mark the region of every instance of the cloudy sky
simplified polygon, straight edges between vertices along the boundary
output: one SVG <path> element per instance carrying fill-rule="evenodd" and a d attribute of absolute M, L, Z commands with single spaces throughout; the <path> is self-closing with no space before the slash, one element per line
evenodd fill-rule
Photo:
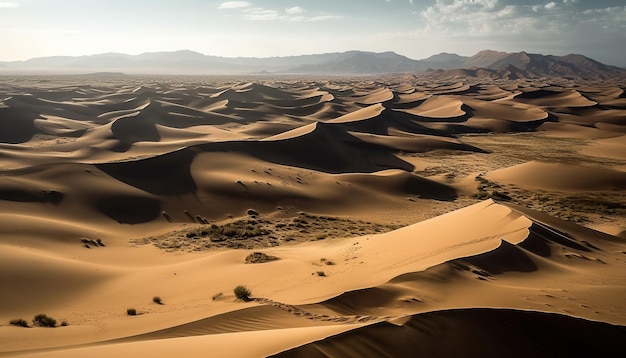
<path fill-rule="evenodd" d="M 187 49 L 210 55 L 264 57 L 358 50 L 373 51 L 394 51 L 414 59 L 421 59 L 440 52 L 452 52 L 464 55 L 472 55 L 481 50 L 520 51 L 559 55 L 581 53 L 605 63 L 626 66 L 626 5 L 624 0 L 426 0 L 271 0 L 223 1 L 197 0 L 0 0 L 0 61 L 22 60 L 34 57 L 57 55 L 84 55 L 108 52 L 138 53 Z"/>

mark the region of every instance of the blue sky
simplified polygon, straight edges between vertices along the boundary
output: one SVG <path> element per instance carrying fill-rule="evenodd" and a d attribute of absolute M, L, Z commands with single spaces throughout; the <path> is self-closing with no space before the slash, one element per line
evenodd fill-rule
<path fill-rule="evenodd" d="M 292 0 L 258 0 L 236 1 L 185 0 L 0 0 L 0 61 L 22 60 L 34 57 L 58 55 L 84 55 L 108 52 L 138 53 L 187 49 L 210 55 L 266 57 L 356 50 L 377 51 L 394 51 L 417 60 L 441 52 L 452 52 L 464 55 L 472 55 L 483 49 L 506 51 L 524 51 L 558 55 L 581 53 L 606 63 L 626 66 L 626 5 L 624 0 L 556 0 L 552 1 L 470 0 L 322 0 L 314 1 Z"/>

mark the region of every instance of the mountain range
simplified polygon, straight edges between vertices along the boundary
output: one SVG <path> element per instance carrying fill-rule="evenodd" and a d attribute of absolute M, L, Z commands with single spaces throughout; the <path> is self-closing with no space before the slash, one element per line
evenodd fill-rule
<path fill-rule="evenodd" d="M 602 79 L 626 76 L 626 69 L 604 64 L 579 54 L 572 54 L 564 56 L 533 54 L 522 52 L 511 53 L 488 50 L 481 51 L 470 57 L 447 53 L 441 53 L 418 61 L 393 52 L 384 52 L 380 53 L 360 51 L 294 56 L 261 58 L 243 57 L 232 58 L 206 55 L 188 50 L 181 51 L 144 53 L 139 55 L 130 55 L 119 53 L 108 53 L 85 56 L 60 56 L 35 58 L 23 61 L 0 62 L 0 74 L 81 74 L 99 72 L 120 72 L 130 74 L 174 74 L 178 75 L 223 74 L 329 74 L 354 75 L 424 72 L 433 75 L 486 76 L 504 78 L 574 77 Z"/>

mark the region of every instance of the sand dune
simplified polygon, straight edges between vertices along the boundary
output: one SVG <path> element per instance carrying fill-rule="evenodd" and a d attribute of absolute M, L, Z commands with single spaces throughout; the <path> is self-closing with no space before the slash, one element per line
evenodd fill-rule
<path fill-rule="evenodd" d="M 401 356 L 426 355 L 545 356 L 572 354 L 611 355 L 623 341 L 626 322 L 624 262 L 626 222 L 626 171 L 623 86 L 608 81 L 576 83 L 569 79 L 493 80 L 477 73 L 450 73 L 448 77 L 386 76 L 375 78 L 201 78 L 1 78 L 0 94 L 0 356 L 66 357 L 155 356 Z M 30 320 L 39 312 L 57 318 L 57 328 L 21 328 L 8 323 L 15 318 Z M 252 290 L 251 300 L 237 300 L 232 289 L 243 284 Z"/>
<path fill-rule="evenodd" d="M 433 97 L 426 100 L 416 108 L 410 110 L 406 110 L 406 112 L 422 117 L 441 119 L 453 119 L 459 117 L 463 117 L 467 114 L 462 108 L 463 102 L 452 98 L 448 98 L 444 96 L 436 96 L 438 97 Z"/>
<path fill-rule="evenodd" d="M 540 90 L 535 90 L 524 92 L 515 96 L 515 100 L 525 103 L 529 103 L 540 106 L 567 107 L 587 107 L 596 105 L 597 102 L 589 100 L 579 92 L 574 90 L 566 91 L 554 91 L 546 89 L 538 89 Z"/>
<path fill-rule="evenodd" d="M 626 136 L 612 137 L 614 138 L 602 139 L 597 141 L 586 148 L 581 152 L 583 153 L 600 157 L 608 158 L 612 158 L 622 160 L 626 159 Z"/>
<path fill-rule="evenodd" d="M 503 182 L 540 189 L 544 189 L 572 191 L 615 190 L 622 190 L 626 188 L 626 173 L 612 170 L 576 165 L 559 163 L 529 162 L 520 165 L 495 171 L 488 174 L 487 178 L 493 179 L 499 182 Z"/>
<path fill-rule="evenodd" d="M 489 357 L 509 356 L 514 357 L 545 357 L 582 354 L 611 356 L 621 349 L 621 342 L 626 336 L 623 326 L 615 326 L 593 321 L 587 321 L 566 316 L 534 312 L 488 309 L 431 312 L 406 318 L 402 325 L 385 322 L 343 333 L 278 354 L 271 357 L 288 357 L 369 356 L 401 357 L 428 356 L 472 356 L 477 355 Z M 524 342 L 520 344 L 520 335 L 524 337 Z"/>

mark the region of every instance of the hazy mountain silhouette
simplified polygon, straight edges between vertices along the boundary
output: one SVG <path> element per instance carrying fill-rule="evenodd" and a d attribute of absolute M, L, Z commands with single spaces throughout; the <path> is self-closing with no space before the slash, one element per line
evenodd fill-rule
<path fill-rule="evenodd" d="M 464 74 L 496 77 L 500 76 L 517 78 L 524 77 L 549 77 L 553 76 L 566 77 L 606 78 L 626 76 L 626 70 L 618 67 L 606 65 L 579 54 L 572 54 L 565 56 L 530 54 L 525 52 L 509 53 L 486 50 L 469 57 L 448 53 L 437 54 L 421 60 L 414 60 L 393 52 L 384 52 L 380 53 L 360 51 L 266 58 L 243 57 L 231 58 L 205 55 L 194 51 L 182 50 L 183 51 L 145 53 L 138 55 L 130 55 L 119 53 L 107 53 L 85 56 L 61 56 L 34 58 L 24 61 L 0 62 L 0 73 L 9 74 L 77 74 L 100 72 L 121 72 L 131 74 L 242 74 L 250 73 L 335 74 L 375 74 L 425 72 L 432 74 L 448 75 L 447 70 L 464 69 L 469 71 L 456 71 L 460 75 Z"/>

